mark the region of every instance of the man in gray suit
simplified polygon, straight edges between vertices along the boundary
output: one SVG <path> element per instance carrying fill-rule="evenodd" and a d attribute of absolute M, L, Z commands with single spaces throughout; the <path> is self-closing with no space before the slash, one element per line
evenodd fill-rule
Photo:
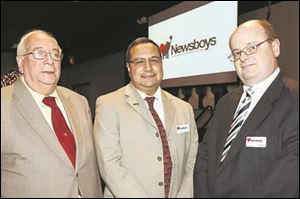
<path fill-rule="evenodd" d="M 17 63 L 22 76 L 14 83 L 1 89 L 1 197 L 101 197 L 102 193 L 99 173 L 97 165 L 93 142 L 92 125 L 90 110 L 86 98 L 70 90 L 56 85 L 60 77 L 62 52 L 55 38 L 50 33 L 40 30 L 33 30 L 22 37 L 17 49 Z"/>
<path fill-rule="evenodd" d="M 148 38 L 143 37 L 135 39 L 129 46 L 126 53 L 127 68 L 131 81 L 128 85 L 116 91 L 98 98 L 96 104 L 96 108 L 95 129 L 94 127 L 97 158 L 101 174 L 106 185 L 103 197 L 193 197 L 193 171 L 196 155 L 198 143 L 198 137 L 192 108 L 189 104 L 170 94 L 160 88 L 160 83 L 163 76 L 161 52 L 158 45 Z"/>
<path fill-rule="evenodd" d="M 242 87 L 236 89 L 226 95 L 219 101 L 203 141 L 199 146 L 194 173 L 194 197 L 299 197 L 299 83 L 284 77 L 278 66 L 277 58 L 280 53 L 280 44 L 270 23 L 265 20 L 253 20 L 241 24 L 233 33 L 230 39 L 230 46 L 232 54 L 229 58 L 234 62 L 237 73 L 243 83 Z"/>

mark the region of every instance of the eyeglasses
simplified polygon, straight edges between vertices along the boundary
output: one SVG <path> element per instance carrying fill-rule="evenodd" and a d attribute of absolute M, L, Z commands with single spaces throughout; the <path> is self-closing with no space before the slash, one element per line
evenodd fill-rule
<path fill-rule="evenodd" d="M 29 55 L 32 54 L 35 59 L 40 60 L 46 59 L 48 54 L 50 54 L 50 56 L 53 60 L 60 61 L 63 59 L 63 54 L 59 52 L 60 51 L 54 49 L 49 52 L 39 49 L 34 49 L 33 51 L 22 55 L 23 56 Z"/>
<path fill-rule="evenodd" d="M 153 57 L 146 59 L 147 58 L 138 58 L 131 61 L 127 61 L 130 63 L 132 63 L 137 66 L 145 66 L 147 64 L 147 60 L 148 60 L 148 62 L 152 65 L 157 65 L 161 63 L 161 58 L 157 57 Z"/>
<path fill-rule="evenodd" d="M 270 40 L 273 38 L 269 38 L 257 44 L 248 44 L 245 48 L 241 50 L 237 49 L 238 50 L 233 50 L 231 55 L 228 56 L 228 59 L 233 62 L 234 62 L 240 59 L 242 52 L 243 52 L 247 55 L 249 55 L 254 54 L 257 50 L 258 47 L 265 42 Z"/>

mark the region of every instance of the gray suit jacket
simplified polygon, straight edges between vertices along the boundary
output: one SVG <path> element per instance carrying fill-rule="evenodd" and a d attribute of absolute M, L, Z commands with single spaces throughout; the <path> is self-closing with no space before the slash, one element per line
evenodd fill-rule
<path fill-rule="evenodd" d="M 203 141 L 199 146 L 194 173 L 194 187 L 195 197 L 295 197 L 299 196 L 299 83 L 294 81 L 283 79 L 282 72 L 277 77 L 271 84 L 248 117 L 237 136 L 233 142 L 230 150 L 221 166 L 220 165 L 221 155 L 227 134 L 236 108 L 243 91 L 239 88 L 229 93 L 220 100 L 216 108 L 214 116 L 211 121 Z M 250 147 L 246 147 L 246 136 L 258 136 L 267 138 L 267 144 L 265 148 Z"/>
<path fill-rule="evenodd" d="M 73 134 L 76 142 L 76 168 L 73 167 L 68 157 L 61 146 L 55 134 L 49 126 L 43 115 L 24 84 L 19 79 L 13 84 L 1 89 L 1 197 L 78 197 L 78 189 L 83 197 L 101 197 L 102 193 L 99 174 L 94 149 L 92 134 L 92 124 L 89 107 L 86 99 L 70 90 L 62 87 L 57 87 L 57 91 L 61 99 L 68 116 Z"/>
<path fill-rule="evenodd" d="M 161 140 L 156 135 L 158 131 L 156 124 L 144 101 L 133 86 L 130 84 L 110 94 L 102 96 L 97 99 L 95 124 L 95 138 L 97 157 L 101 173 L 106 185 L 104 193 L 104 197 L 164 197 L 164 188 L 161 184 L 164 180 L 164 170 L 161 158 L 163 154 Z M 193 171 L 196 155 L 198 143 L 198 137 L 192 108 L 189 104 L 175 97 L 162 90 L 162 99 L 164 107 L 166 122 L 166 131 L 173 164 L 170 192 L 170 197 L 193 197 Z M 179 133 L 176 128 L 177 125 L 189 125 L 189 131 L 184 133 Z"/>

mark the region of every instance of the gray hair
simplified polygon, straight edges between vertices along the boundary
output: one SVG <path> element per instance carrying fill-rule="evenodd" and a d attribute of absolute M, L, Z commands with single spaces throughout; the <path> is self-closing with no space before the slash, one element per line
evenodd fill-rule
<path fill-rule="evenodd" d="M 28 49 L 27 48 L 27 39 L 33 35 L 38 34 L 43 34 L 49 36 L 49 37 L 54 39 L 56 42 L 58 46 L 59 46 L 57 41 L 55 37 L 49 32 L 43 30 L 37 29 L 33 29 L 35 30 L 30 30 L 30 31 L 25 33 L 21 38 L 19 43 L 17 47 L 17 56 L 23 55 L 23 54 L 27 53 Z M 60 52 L 62 51 L 60 47 L 59 48 Z"/>

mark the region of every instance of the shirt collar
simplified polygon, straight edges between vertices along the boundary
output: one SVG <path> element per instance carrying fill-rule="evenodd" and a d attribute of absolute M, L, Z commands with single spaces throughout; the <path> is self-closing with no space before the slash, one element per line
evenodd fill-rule
<path fill-rule="evenodd" d="M 280 68 L 278 66 L 277 69 L 267 78 L 261 82 L 251 87 L 245 86 L 244 84 L 243 88 L 244 92 L 248 89 L 251 88 L 252 91 L 254 91 L 254 93 L 264 93 L 266 90 L 271 84 L 275 79 L 279 73 L 280 72 Z"/>
<path fill-rule="evenodd" d="M 24 79 L 23 75 L 19 78 L 21 78 L 21 80 L 25 86 L 29 91 L 34 98 L 35 99 L 39 101 L 39 103 L 40 101 L 41 103 L 45 96 L 35 91 L 28 86 Z M 54 92 L 49 95 L 49 96 L 54 97 L 57 99 L 59 99 L 58 93 L 57 92 L 55 88 Z"/>
<path fill-rule="evenodd" d="M 137 89 L 136 89 L 142 98 L 143 100 L 147 97 L 155 97 L 155 100 L 158 100 L 160 103 L 162 98 L 161 95 L 161 88 L 159 87 L 153 96 L 149 96 L 147 95 L 143 92 Z"/>

